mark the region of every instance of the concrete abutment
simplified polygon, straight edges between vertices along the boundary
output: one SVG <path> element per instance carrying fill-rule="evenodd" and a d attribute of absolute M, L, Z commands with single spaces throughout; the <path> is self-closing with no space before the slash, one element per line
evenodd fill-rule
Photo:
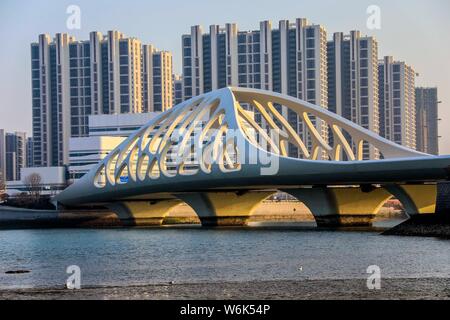
<path fill-rule="evenodd" d="M 363 191 L 360 187 L 339 187 L 333 188 L 319 187 L 310 188 L 288 189 L 282 190 L 292 195 L 305 204 L 311 211 L 319 227 L 336 227 L 371 226 L 375 216 L 381 207 L 392 195 L 382 188 L 375 188 L 367 192 Z"/>
<path fill-rule="evenodd" d="M 181 203 L 181 201 L 177 199 L 167 199 L 169 200 L 147 201 L 142 201 L 138 200 L 132 201 L 114 202 L 106 205 L 110 210 L 117 214 L 118 217 L 121 221 L 122 225 L 127 226 L 161 226 L 164 219 L 173 208 Z"/>

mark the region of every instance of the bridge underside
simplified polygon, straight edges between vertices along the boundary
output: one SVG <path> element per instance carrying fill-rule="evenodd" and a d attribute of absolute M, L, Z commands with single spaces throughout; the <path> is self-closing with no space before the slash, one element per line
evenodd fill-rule
<path fill-rule="evenodd" d="M 318 226 L 325 227 L 358 226 L 370 226 L 377 213 L 386 201 L 393 197 L 397 198 L 402 204 L 406 212 L 410 216 L 435 213 L 437 194 L 437 184 L 409 185 L 398 185 L 394 184 L 381 187 L 363 186 L 295 188 L 277 189 L 295 197 L 309 208 L 315 219 Z M 183 202 L 187 203 L 197 214 L 203 226 L 244 226 L 260 203 L 278 190 L 271 189 L 269 190 L 213 191 L 203 192 L 181 193 L 167 195 L 165 199 L 148 200 L 135 198 L 120 200 L 116 202 L 105 204 L 109 209 L 116 213 L 124 225 L 138 226 L 161 225 L 164 219 L 172 209 Z"/>

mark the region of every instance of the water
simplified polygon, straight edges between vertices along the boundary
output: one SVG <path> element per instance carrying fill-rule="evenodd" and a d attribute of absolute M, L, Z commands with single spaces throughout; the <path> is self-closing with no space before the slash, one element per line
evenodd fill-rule
<path fill-rule="evenodd" d="M 35 287 L 62 287 L 68 276 L 65 269 L 70 265 L 77 265 L 82 269 L 82 286 L 131 285 L 165 283 L 171 281 L 180 282 L 219 281 L 328 279 L 365 278 L 367 266 L 374 264 L 380 266 L 384 277 L 450 277 L 450 242 L 432 238 L 381 236 L 374 232 L 322 231 L 298 229 L 205 229 L 193 228 L 111 229 L 100 230 L 80 229 L 31 230 L 0 231 L 0 288 Z M 31 270 L 26 274 L 5 274 L 6 270 Z"/>

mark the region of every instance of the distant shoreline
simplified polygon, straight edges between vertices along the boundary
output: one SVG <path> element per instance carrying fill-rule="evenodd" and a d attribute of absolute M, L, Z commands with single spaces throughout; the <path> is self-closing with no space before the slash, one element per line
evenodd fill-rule
<path fill-rule="evenodd" d="M 169 299 L 178 300 L 191 299 L 195 300 L 218 299 L 239 299 L 262 300 L 282 299 L 291 300 L 333 300 L 337 299 L 350 300 L 378 299 L 409 300 L 423 299 L 428 300 L 441 299 L 450 300 L 450 278 L 393 278 L 381 279 L 381 290 L 369 290 L 366 285 L 366 278 L 359 279 L 305 280 L 284 280 L 237 282 L 221 282 L 158 284 L 131 286 L 88 287 L 77 290 L 70 290 L 63 288 L 9 289 L 0 289 L 0 299 L 6 300 L 27 299 L 43 300 L 52 299 L 64 300 L 69 299 L 93 300 L 102 299 L 112 300 L 117 299 L 141 299 L 162 300 Z"/>
<path fill-rule="evenodd" d="M 37 210 L 12 207 L 0 206 L 0 230 L 21 229 L 75 228 L 122 228 L 123 224 L 113 212 L 106 210 L 91 209 L 77 210 Z M 392 228 L 366 227 L 367 230 L 380 231 L 384 235 L 437 237 L 450 240 L 450 214 L 429 214 L 415 216 Z M 284 223 L 284 227 L 289 223 L 305 223 L 314 224 L 314 218 L 306 207 L 301 202 L 285 201 L 276 202 L 270 201 L 260 205 L 249 221 L 250 225 L 261 225 L 273 223 Z M 165 219 L 162 226 L 191 225 L 198 225 L 200 221 L 194 211 L 186 205 L 182 204 L 174 209 Z M 392 219 L 405 218 L 402 212 L 386 209 L 375 219 Z M 350 227 L 345 230 L 352 230 Z"/>
<path fill-rule="evenodd" d="M 0 229 L 29 228 L 98 228 L 119 227 L 123 226 L 121 222 L 113 212 L 105 209 L 54 210 L 37 210 L 4 206 L 0 206 Z M 253 215 L 249 218 L 249 223 L 272 222 L 315 222 L 314 218 L 308 209 L 303 203 L 296 201 L 266 201 L 257 208 Z M 200 224 L 200 220 L 194 211 L 190 207 L 185 204 L 181 204 L 172 210 L 164 220 L 163 225 L 175 225 L 184 224 L 189 225 L 196 224 Z M 403 214 L 390 208 L 385 208 L 376 218 L 404 218 Z"/>

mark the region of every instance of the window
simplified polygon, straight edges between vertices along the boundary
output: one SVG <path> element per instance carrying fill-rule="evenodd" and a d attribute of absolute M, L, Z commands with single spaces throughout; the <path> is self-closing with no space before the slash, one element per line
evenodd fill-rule
<path fill-rule="evenodd" d="M 367 106 L 368 104 L 368 98 L 366 97 L 362 97 L 361 100 L 361 105 L 363 106 Z"/>
<path fill-rule="evenodd" d="M 238 63 L 246 63 L 247 60 L 245 55 L 239 55 L 238 58 Z"/>
<path fill-rule="evenodd" d="M 307 48 L 314 48 L 315 44 L 315 40 L 313 39 L 308 39 L 307 42 Z"/>
<path fill-rule="evenodd" d="M 121 56 L 120 59 L 120 64 L 123 65 L 128 65 L 128 56 Z"/>
<path fill-rule="evenodd" d="M 120 55 L 126 55 L 128 52 L 128 42 L 126 39 L 125 41 L 121 41 L 119 45 L 119 51 Z"/>

